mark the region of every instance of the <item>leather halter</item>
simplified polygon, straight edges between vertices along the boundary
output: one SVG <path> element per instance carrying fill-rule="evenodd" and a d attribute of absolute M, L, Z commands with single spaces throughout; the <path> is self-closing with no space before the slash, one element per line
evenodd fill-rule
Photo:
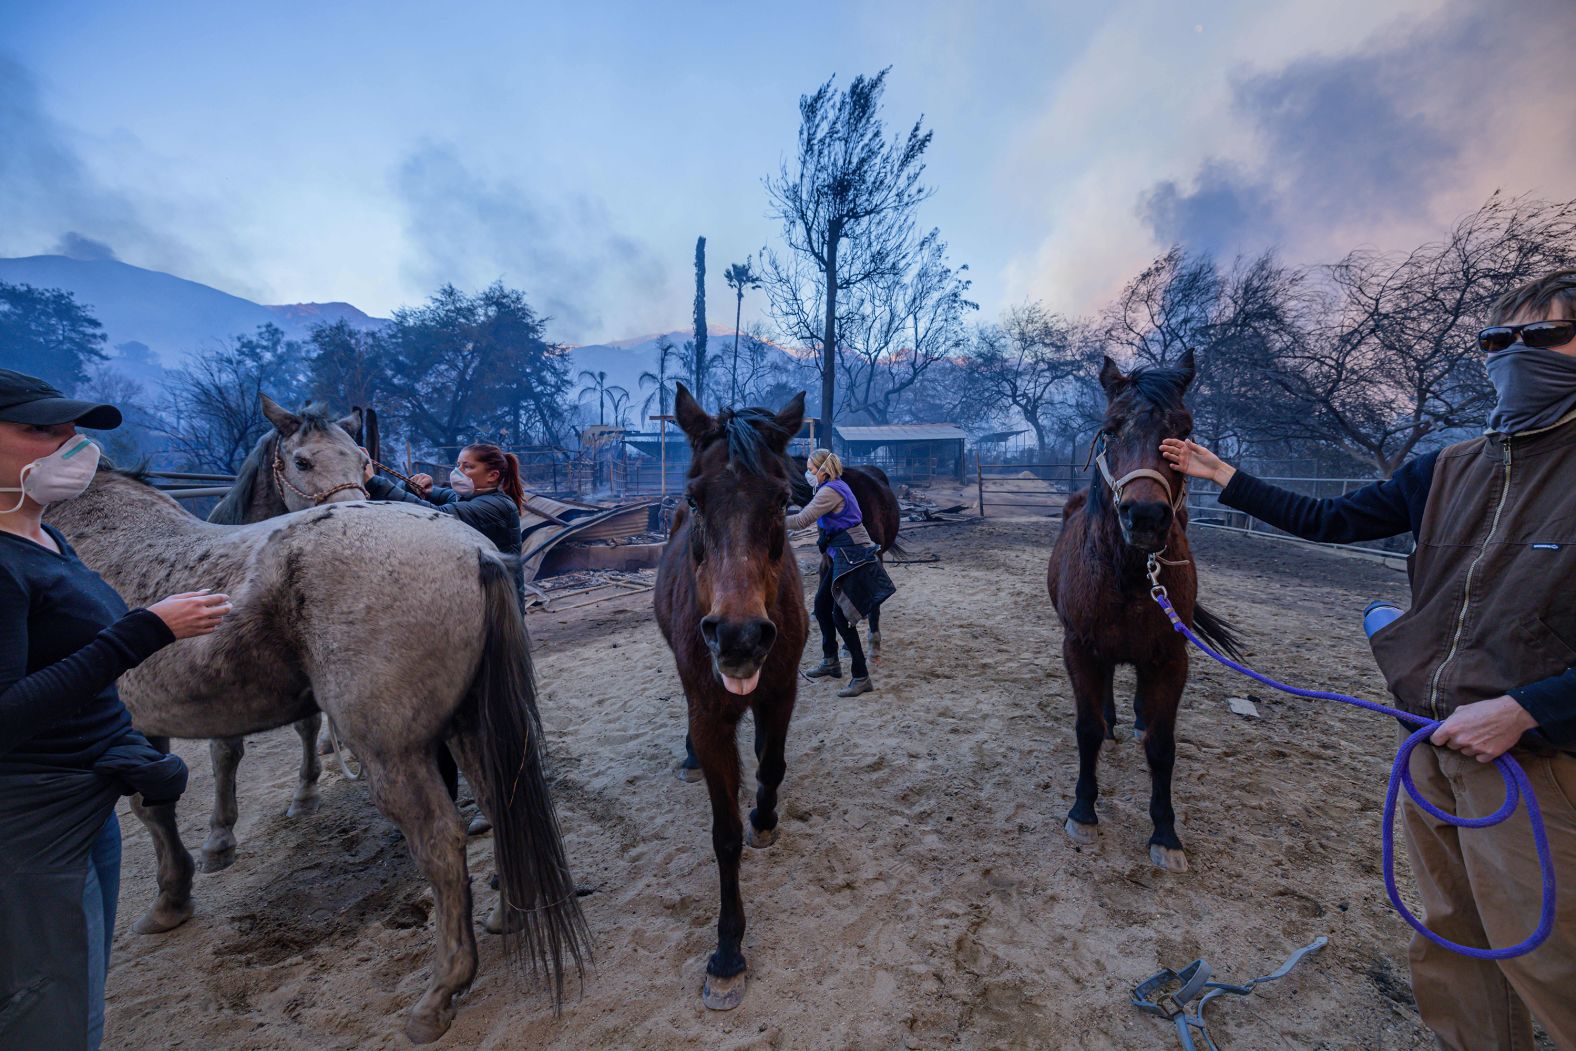
<path fill-rule="evenodd" d="M 285 476 L 282 458 L 276 448 L 272 469 L 276 483 L 282 488 L 288 488 L 302 498 L 312 501 L 315 507 L 339 492 L 352 489 L 359 490 L 363 499 L 370 499 L 370 495 L 363 484 L 356 482 L 343 483 L 316 494 L 307 492 L 294 484 Z"/>
<path fill-rule="evenodd" d="M 1180 510 L 1186 500 L 1186 482 L 1185 477 L 1174 493 L 1170 480 L 1162 472 L 1148 468 L 1140 468 L 1130 471 L 1118 478 L 1114 476 L 1108 465 L 1106 443 L 1110 435 L 1103 430 L 1097 433 L 1090 447 L 1090 458 L 1099 469 L 1112 494 L 1113 505 L 1120 507 L 1122 489 L 1137 478 L 1149 478 L 1160 484 L 1174 513 Z M 1086 459 L 1085 469 L 1090 465 Z"/>

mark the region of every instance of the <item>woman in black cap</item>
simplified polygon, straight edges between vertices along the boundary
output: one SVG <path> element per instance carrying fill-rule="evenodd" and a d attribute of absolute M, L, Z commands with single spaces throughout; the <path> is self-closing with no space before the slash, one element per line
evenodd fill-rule
<path fill-rule="evenodd" d="M 159 752 L 136 730 L 113 685 L 119 676 L 174 640 L 210 633 L 231 609 L 226 595 L 201 592 L 172 596 L 146 609 L 129 610 L 116 592 L 78 559 L 64 536 L 41 520 L 46 505 L 77 496 L 91 484 L 100 450 L 75 427 L 119 427 L 122 414 L 113 406 L 73 400 L 37 378 L 0 368 L 0 889 L 0 1048 L 98 1048 L 102 1034 L 104 988 L 119 884 L 120 834 L 114 811 L 117 797 L 140 792 L 147 804 L 173 802 L 185 788 L 186 768 L 179 758 Z"/>

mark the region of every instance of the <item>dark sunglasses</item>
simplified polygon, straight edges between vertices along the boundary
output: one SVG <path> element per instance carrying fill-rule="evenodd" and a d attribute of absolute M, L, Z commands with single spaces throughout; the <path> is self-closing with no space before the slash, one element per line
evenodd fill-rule
<path fill-rule="evenodd" d="M 1565 345 L 1576 338 L 1576 320 L 1547 320 L 1520 325 L 1488 327 L 1479 332 L 1477 339 L 1480 350 L 1490 354 L 1505 350 L 1520 339 L 1526 346 L 1541 349 L 1549 349 Z"/>

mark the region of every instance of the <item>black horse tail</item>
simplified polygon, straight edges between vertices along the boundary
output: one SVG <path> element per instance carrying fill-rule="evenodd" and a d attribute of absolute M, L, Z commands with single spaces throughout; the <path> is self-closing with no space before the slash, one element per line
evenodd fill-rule
<path fill-rule="evenodd" d="M 539 717 L 530 649 L 513 573 L 497 555 L 485 551 L 478 556 L 485 611 L 483 656 L 466 702 L 474 720 L 494 831 L 494 847 L 504 919 L 504 950 L 512 962 L 528 961 L 532 971 L 551 975 L 555 1006 L 562 1003 L 567 951 L 581 980 L 592 946 L 568 864 L 544 766 L 544 740 Z"/>
<path fill-rule="evenodd" d="M 1243 656 L 1241 649 L 1243 640 L 1241 635 L 1230 623 L 1206 609 L 1202 604 L 1195 604 L 1193 616 L 1193 629 L 1206 643 L 1219 652 L 1235 660 L 1241 660 Z"/>
<path fill-rule="evenodd" d="M 880 549 L 882 554 L 890 554 L 898 558 L 907 558 L 909 554 L 908 550 L 903 547 L 895 537 L 890 542 Z"/>

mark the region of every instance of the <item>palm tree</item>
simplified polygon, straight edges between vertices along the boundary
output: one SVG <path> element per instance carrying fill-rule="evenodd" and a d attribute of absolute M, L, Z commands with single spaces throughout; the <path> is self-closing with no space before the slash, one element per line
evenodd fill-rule
<path fill-rule="evenodd" d="M 744 262 L 731 264 L 724 273 L 726 283 L 736 292 L 736 320 L 730 384 L 730 404 L 737 404 L 738 396 L 737 382 L 740 321 L 742 316 L 742 298 L 747 289 L 753 290 L 761 288 L 760 276 L 753 269 L 752 257 L 747 257 Z"/>
<path fill-rule="evenodd" d="M 607 376 L 605 371 L 582 370 L 577 378 L 583 385 L 578 394 L 578 399 L 583 400 L 592 393 L 597 394 L 599 406 L 599 425 L 606 425 L 605 411 L 607 395 L 614 390 L 623 391 L 623 388 L 615 386 L 609 387 L 606 382 Z"/>
<path fill-rule="evenodd" d="M 614 419 L 614 426 L 620 428 L 626 427 L 628 423 L 627 411 L 631 397 L 630 393 L 623 387 L 615 385 L 606 388 L 608 399 L 612 408 Z"/>
<path fill-rule="evenodd" d="M 677 348 L 667 336 L 663 336 L 658 340 L 659 367 L 656 373 L 645 371 L 640 374 L 638 381 L 642 388 L 653 388 L 651 393 L 643 400 L 641 412 L 648 419 L 652 414 L 650 410 L 654 401 L 657 406 L 657 415 L 664 416 L 668 414 L 669 397 L 673 392 L 673 387 L 667 378 L 670 374 L 667 366 L 670 360 L 677 357 Z"/>

